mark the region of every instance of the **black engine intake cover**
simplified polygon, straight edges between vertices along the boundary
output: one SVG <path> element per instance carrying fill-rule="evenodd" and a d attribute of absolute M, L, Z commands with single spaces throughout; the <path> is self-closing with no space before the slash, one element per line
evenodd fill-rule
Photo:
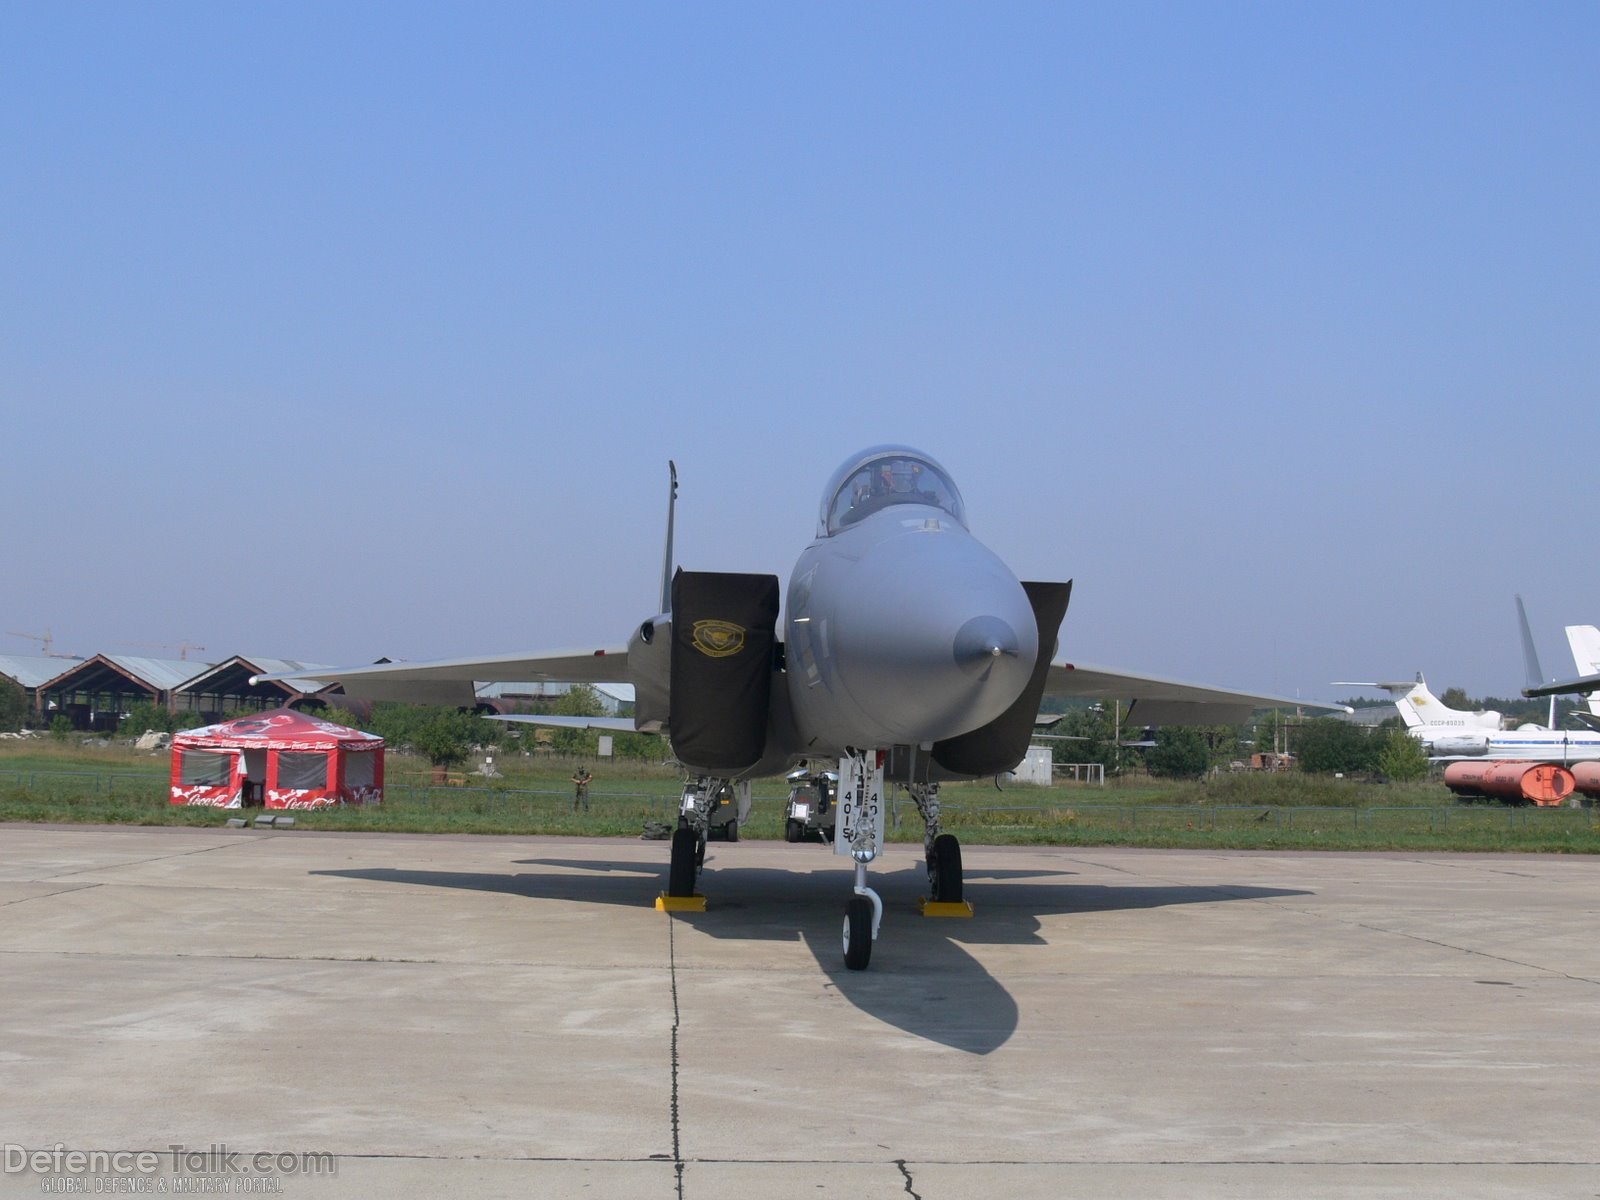
<path fill-rule="evenodd" d="M 780 589 L 774 575 L 677 571 L 672 584 L 672 651 L 670 671 L 670 735 L 675 755 L 686 766 L 706 772 L 735 773 L 754 765 L 762 757 L 767 735 Z"/>

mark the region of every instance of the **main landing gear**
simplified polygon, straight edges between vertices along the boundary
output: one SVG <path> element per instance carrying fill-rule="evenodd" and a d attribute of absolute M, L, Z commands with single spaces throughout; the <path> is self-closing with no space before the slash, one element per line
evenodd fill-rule
<path fill-rule="evenodd" d="M 955 835 L 940 832 L 940 809 L 937 783 L 909 784 L 909 791 L 923 821 L 925 829 L 925 853 L 930 891 L 930 901 L 935 904 L 960 905 L 963 901 L 963 874 L 960 844 Z"/>
<path fill-rule="evenodd" d="M 751 791 L 749 780 L 737 782 L 721 777 L 699 777 L 685 785 L 681 798 L 678 825 L 672 836 L 667 899 L 683 900 L 696 897 L 695 885 L 704 865 L 707 842 L 714 839 L 738 841 L 740 825 L 748 818 L 751 805 Z"/>
<path fill-rule="evenodd" d="M 696 896 L 695 885 L 703 865 L 716 800 L 726 780 L 702 778 L 685 786 L 680 803 L 678 826 L 672 835 L 667 897 L 675 899 L 687 899 Z"/>
<path fill-rule="evenodd" d="M 703 862 L 705 843 L 698 831 L 687 825 L 681 825 L 672 835 L 668 886 L 667 895 L 674 898 L 686 898 L 694 896 L 696 879 Z"/>

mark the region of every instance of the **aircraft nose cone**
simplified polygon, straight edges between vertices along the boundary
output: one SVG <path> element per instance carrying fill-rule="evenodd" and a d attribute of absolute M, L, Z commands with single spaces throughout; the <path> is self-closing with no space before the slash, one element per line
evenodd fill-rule
<path fill-rule="evenodd" d="M 971 618 L 957 631 L 953 646 L 953 656 L 957 665 L 969 676 L 980 679 L 995 666 L 998 659 L 1016 659 L 1020 657 L 1021 644 L 1017 634 L 1010 624 L 998 617 L 985 615 Z"/>
<path fill-rule="evenodd" d="M 853 565 L 833 596 L 828 636 L 836 678 L 859 715 L 850 735 L 854 744 L 891 745 L 933 742 L 978 728 L 1001 714 L 1022 692 L 1032 673 L 1039 650 L 1037 624 L 1025 591 L 997 556 L 966 535 L 912 533 L 880 542 Z"/>

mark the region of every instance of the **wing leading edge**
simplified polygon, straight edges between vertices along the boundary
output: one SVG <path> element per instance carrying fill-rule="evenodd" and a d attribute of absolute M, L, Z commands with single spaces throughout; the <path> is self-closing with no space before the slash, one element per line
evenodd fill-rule
<path fill-rule="evenodd" d="M 586 651 L 572 651 L 505 657 L 483 657 L 433 661 L 415 664 L 391 663 L 360 667 L 258 675 L 251 682 L 308 678 L 342 685 L 346 696 L 355 699 L 471 707 L 475 701 L 475 684 L 501 682 L 630 683 L 627 647 L 609 647 Z"/>
<path fill-rule="evenodd" d="M 1244 692 L 1131 673 L 1090 664 L 1056 663 L 1049 666 L 1044 694 L 1096 700 L 1120 700 L 1130 702 L 1129 719 L 1148 725 L 1235 725 L 1244 723 L 1257 710 L 1269 708 L 1292 708 L 1331 712 L 1350 712 L 1345 706 L 1272 695 Z"/>
<path fill-rule="evenodd" d="M 1548 684 L 1522 689 L 1522 695 L 1527 698 L 1533 698 L 1570 693 L 1589 694 L 1600 690 L 1600 673 L 1564 680 L 1554 681 Z"/>

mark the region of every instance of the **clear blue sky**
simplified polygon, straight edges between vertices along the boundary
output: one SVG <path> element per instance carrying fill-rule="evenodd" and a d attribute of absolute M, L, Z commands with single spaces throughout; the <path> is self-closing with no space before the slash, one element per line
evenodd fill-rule
<path fill-rule="evenodd" d="M 1569 667 L 1560 625 L 1600 621 L 1594 453 L 1600 420 L 1600 4 L 1387 4 L 11 4 L 0 7 L 0 399 L 4 451 L 0 621 L 80 653 L 173 644 L 344 663 L 616 642 L 654 607 L 668 456 L 680 465 L 679 562 L 698 569 L 786 571 L 812 532 L 822 483 L 844 457 L 873 441 L 909 441 L 943 460 L 964 490 L 973 527 L 1025 577 L 1076 579 L 1063 656 L 1217 683 L 1329 696 L 1332 679 L 1408 677 L 1506 695 L 1522 683 L 1512 595 L 1526 599 L 1549 672 Z"/>

